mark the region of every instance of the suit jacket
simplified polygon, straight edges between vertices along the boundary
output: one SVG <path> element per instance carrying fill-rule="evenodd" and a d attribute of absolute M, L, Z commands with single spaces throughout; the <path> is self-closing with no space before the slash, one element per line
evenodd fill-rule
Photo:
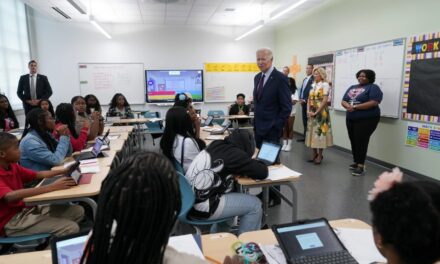
<path fill-rule="evenodd" d="M 281 132 L 286 121 L 291 112 L 292 107 L 291 98 L 291 93 L 287 77 L 280 72 L 275 67 L 271 74 L 268 78 L 264 87 L 260 98 L 257 97 L 257 87 L 262 75 L 261 71 L 254 78 L 254 89 L 253 93 L 254 103 L 254 127 L 256 134 L 264 136 L 271 130 L 275 130 Z"/>
<path fill-rule="evenodd" d="M 49 98 L 52 94 L 52 90 L 48 80 L 46 76 L 45 75 L 37 74 L 36 85 L 36 91 L 37 99 L 49 99 Z M 25 101 L 31 99 L 29 74 L 26 74 L 21 76 L 18 84 L 17 93 L 18 97 L 23 101 L 23 104 L 25 104 Z"/>
<path fill-rule="evenodd" d="M 304 89 L 303 96 L 304 94 L 303 98 L 301 98 L 301 91 L 303 83 L 302 81 L 301 84 L 300 89 L 300 93 L 299 95 L 300 99 L 303 99 L 306 101 L 306 105 L 307 103 L 310 91 L 312 89 L 312 85 L 314 80 L 313 74 L 309 79 Z"/>

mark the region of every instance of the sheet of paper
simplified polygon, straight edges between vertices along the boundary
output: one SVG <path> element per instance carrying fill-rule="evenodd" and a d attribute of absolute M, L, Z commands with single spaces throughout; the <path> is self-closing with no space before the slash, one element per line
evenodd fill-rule
<path fill-rule="evenodd" d="M 98 173 L 100 171 L 100 167 L 97 165 L 95 166 L 80 166 L 80 169 L 81 173 Z"/>
<path fill-rule="evenodd" d="M 93 164 L 98 164 L 98 160 L 96 158 L 94 159 L 81 160 L 80 162 L 80 165 Z"/>
<path fill-rule="evenodd" d="M 301 176 L 302 174 L 293 170 L 290 169 L 283 165 L 281 166 L 273 166 L 269 167 L 269 174 L 267 178 L 265 179 L 270 180 L 279 180 L 284 179 L 290 177 Z"/>
<path fill-rule="evenodd" d="M 168 246 L 172 247 L 179 252 L 188 254 L 196 256 L 202 259 L 205 259 L 204 256 L 199 247 L 194 239 L 193 235 L 189 234 L 191 235 L 174 236 L 169 238 Z"/>
<path fill-rule="evenodd" d="M 261 250 L 265 256 L 269 264 L 287 264 L 287 262 L 285 257 L 281 249 L 278 245 L 263 245 L 259 244 Z"/>
<path fill-rule="evenodd" d="M 361 264 L 368 264 L 374 262 L 381 262 L 386 263 L 386 259 L 380 254 L 375 245 L 372 233 L 372 230 L 367 229 L 341 228 L 334 229 L 335 230 L 339 238 L 348 250 L 357 261 Z"/>

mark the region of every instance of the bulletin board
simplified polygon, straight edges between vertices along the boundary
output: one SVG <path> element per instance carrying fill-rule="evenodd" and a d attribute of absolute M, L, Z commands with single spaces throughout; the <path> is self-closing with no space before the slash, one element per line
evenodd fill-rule
<path fill-rule="evenodd" d="M 405 73 L 404 92 L 402 102 L 402 118 L 409 120 L 437 123 L 440 123 L 440 44 L 440 32 L 432 33 L 415 36 L 408 38 L 407 57 L 405 68 Z"/>

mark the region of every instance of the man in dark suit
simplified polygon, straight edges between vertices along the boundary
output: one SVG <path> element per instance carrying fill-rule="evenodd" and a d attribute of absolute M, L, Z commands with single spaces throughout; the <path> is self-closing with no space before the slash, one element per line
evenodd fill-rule
<path fill-rule="evenodd" d="M 52 94 L 52 90 L 48 80 L 46 76 L 37 73 L 37 61 L 31 60 L 28 64 L 28 66 L 30 73 L 25 75 L 21 76 L 18 84 L 17 93 L 18 97 L 22 100 L 24 109 L 26 114 L 33 108 L 38 107 L 39 101 L 42 99 L 48 99 Z"/>
<path fill-rule="evenodd" d="M 254 89 L 253 93 L 254 99 L 254 125 L 256 145 L 259 149 L 263 141 L 274 142 L 278 144 L 282 134 L 283 127 L 291 112 L 292 105 L 291 102 L 291 94 L 287 77 L 272 66 L 273 60 L 273 55 L 271 50 L 267 48 L 263 48 L 258 50 L 256 54 L 258 67 L 262 71 L 254 77 Z"/>
<path fill-rule="evenodd" d="M 312 84 L 314 80 L 312 75 L 314 66 L 310 64 L 308 64 L 306 68 L 306 73 L 307 77 L 303 80 L 300 91 L 299 96 L 300 101 L 302 109 L 302 117 L 304 129 L 304 137 L 303 139 L 299 139 L 297 140 L 298 142 L 305 141 L 305 139 L 307 128 L 307 104 L 309 93 L 312 87 Z"/>
<path fill-rule="evenodd" d="M 292 107 L 291 98 L 291 93 L 287 77 L 272 66 L 273 62 L 273 54 L 271 50 L 267 48 L 263 48 L 256 51 L 257 64 L 261 72 L 254 77 L 254 89 L 253 93 L 254 109 L 254 127 L 256 144 L 257 148 L 261 147 L 263 141 L 266 141 L 278 144 L 282 135 L 283 128 L 291 112 Z M 281 203 L 280 198 L 270 189 L 269 198 L 269 206 L 271 207 Z M 275 187 L 279 190 L 279 186 Z"/>

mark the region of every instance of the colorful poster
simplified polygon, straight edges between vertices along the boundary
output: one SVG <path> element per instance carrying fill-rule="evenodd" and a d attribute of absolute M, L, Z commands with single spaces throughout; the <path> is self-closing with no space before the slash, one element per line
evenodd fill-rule
<path fill-rule="evenodd" d="M 440 125 L 427 124 L 411 122 L 408 122 L 407 134 L 406 141 L 406 145 L 414 147 L 418 147 L 435 151 L 440 151 Z"/>
<path fill-rule="evenodd" d="M 437 103 L 440 99 L 440 32 L 436 32 L 408 38 L 407 56 L 406 57 L 404 89 L 402 107 L 402 113 L 403 119 L 422 121 L 434 123 L 440 123 L 440 104 Z"/>

